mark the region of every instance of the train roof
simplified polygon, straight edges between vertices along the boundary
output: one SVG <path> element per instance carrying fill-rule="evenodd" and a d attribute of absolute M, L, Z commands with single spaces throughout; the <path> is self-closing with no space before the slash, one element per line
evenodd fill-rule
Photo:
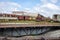
<path fill-rule="evenodd" d="M 14 11 L 11 13 L 0 13 L 0 15 L 13 15 L 24 16 L 28 16 L 37 17 L 38 13 L 32 13 L 20 11 Z"/>
<path fill-rule="evenodd" d="M 60 14 L 53 14 L 58 16 L 59 15 L 60 17 Z"/>

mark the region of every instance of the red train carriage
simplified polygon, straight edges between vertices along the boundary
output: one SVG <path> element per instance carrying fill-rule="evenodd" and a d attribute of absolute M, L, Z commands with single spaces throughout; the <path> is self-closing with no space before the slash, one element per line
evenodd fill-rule
<path fill-rule="evenodd" d="M 23 20 L 24 18 L 24 16 L 18 16 L 18 18 L 17 16 L 18 20 Z"/>
<path fill-rule="evenodd" d="M 37 17 L 36 20 L 37 21 L 42 21 L 42 18 Z"/>
<path fill-rule="evenodd" d="M 37 18 L 36 16 L 36 21 L 43 21 L 44 19 L 44 17 L 42 15 L 38 14 Z"/>
<path fill-rule="evenodd" d="M 30 18 L 30 16 L 18 16 L 18 20 L 29 20 Z"/>
<path fill-rule="evenodd" d="M 30 20 L 30 16 L 25 16 L 25 20 Z"/>

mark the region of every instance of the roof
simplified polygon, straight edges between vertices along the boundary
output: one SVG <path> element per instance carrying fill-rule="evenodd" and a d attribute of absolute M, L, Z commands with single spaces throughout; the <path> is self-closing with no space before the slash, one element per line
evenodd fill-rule
<path fill-rule="evenodd" d="M 60 14 L 53 14 L 58 16 L 59 15 L 60 17 Z"/>
<path fill-rule="evenodd" d="M 14 11 L 11 13 L 18 15 L 29 16 L 33 16 L 35 17 L 39 14 L 37 13 L 32 13 L 21 11 Z"/>
<path fill-rule="evenodd" d="M 17 15 L 28 16 L 37 17 L 38 15 L 38 13 L 33 13 L 22 11 L 13 11 L 11 14 L 7 13 L 0 13 L 2 14 L 13 15 Z"/>

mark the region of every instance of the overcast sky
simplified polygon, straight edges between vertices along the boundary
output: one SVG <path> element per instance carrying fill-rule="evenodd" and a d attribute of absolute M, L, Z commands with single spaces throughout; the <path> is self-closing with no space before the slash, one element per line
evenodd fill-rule
<path fill-rule="evenodd" d="M 7 13 L 5 12 L 9 12 L 9 13 L 13 11 L 25 11 L 32 12 L 36 12 L 40 13 L 40 14 L 45 16 L 48 17 L 52 17 L 53 14 L 60 14 L 60 0 L 0 0 L 0 14 L 2 12 Z"/>

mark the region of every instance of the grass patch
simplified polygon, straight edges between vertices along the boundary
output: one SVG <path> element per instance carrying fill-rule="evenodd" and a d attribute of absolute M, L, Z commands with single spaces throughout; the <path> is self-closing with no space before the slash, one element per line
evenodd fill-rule
<path fill-rule="evenodd" d="M 56 25 L 60 25 L 60 23 L 53 22 L 41 21 L 37 22 L 35 21 L 23 20 L 19 20 L 15 21 L 0 21 L 0 23 L 25 23 L 36 24 L 48 24 L 46 25 L 51 24 Z"/>

